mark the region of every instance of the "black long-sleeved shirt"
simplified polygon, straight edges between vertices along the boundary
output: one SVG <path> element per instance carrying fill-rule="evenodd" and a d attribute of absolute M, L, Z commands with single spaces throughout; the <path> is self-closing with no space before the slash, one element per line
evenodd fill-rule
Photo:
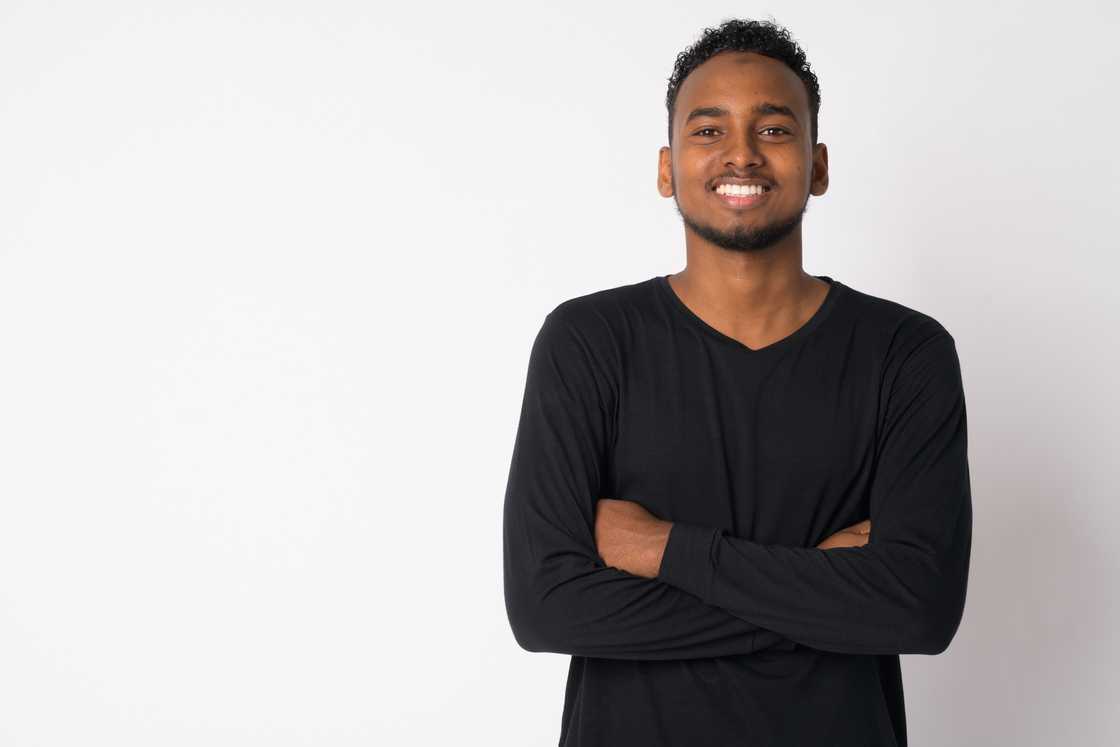
<path fill-rule="evenodd" d="M 684 304 L 663 276 L 563 301 L 547 315 L 533 344 L 503 508 L 505 605 L 515 639 L 526 651 L 571 654 L 559 744 L 588 746 L 907 745 L 899 654 L 941 654 L 957 631 L 965 603 L 972 521 L 964 391 L 954 339 L 929 315 L 855 290 L 825 275 L 829 294 L 810 320 L 786 338 L 756 351 L 710 326 Z M 632 499 L 673 524 L 657 578 L 643 578 L 606 565 L 596 551 L 593 508 L 598 498 Z M 823 550 L 815 546 L 838 530 L 869 517 L 873 523 L 867 545 Z"/>

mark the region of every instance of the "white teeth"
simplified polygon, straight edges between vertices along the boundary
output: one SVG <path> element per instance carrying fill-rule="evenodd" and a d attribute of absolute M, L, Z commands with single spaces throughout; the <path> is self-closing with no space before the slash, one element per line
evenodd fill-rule
<path fill-rule="evenodd" d="M 744 185 L 722 184 L 717 187 L 716 191 L 720 194 L 740 196 L 753 195 L 757 195 L 766 191 L 764 187 L 760 185 Z"/>

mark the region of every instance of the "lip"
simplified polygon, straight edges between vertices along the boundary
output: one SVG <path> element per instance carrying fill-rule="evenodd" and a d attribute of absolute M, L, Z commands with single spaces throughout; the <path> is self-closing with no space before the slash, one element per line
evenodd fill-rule
<path fill-rule="evenodd" d="M 712 194 L 726 206 L 736 209 L 750 208 L 765 201 L 773 191 L 773 187 L 770 189 L 758 195 L 723 195 L 713 191 Z"/>

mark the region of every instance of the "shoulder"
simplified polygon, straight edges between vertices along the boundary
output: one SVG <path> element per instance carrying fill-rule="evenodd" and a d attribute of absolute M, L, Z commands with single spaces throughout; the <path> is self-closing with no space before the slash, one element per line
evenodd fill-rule
<path fill-rule="evenodd" d="M 849 321 L 860 333 L 858 337 L 870 345 L 878 362 L 880 388 L 885 393 L 896 392 L 905 387 L 937 386 L 959 393 L 963 387 L 960 363 L 954 337 L 946 326 L 930 312 L 890 299 L 849 288 L 847 293 Z"/>
<path fill-rule="evenodd" d="M 651 279 L 636 282 L 592 292 L 569 298 L 560 302 L 546 316 L 554 318 L 585 332 L 592 332 L 597 327 L 614 327 L 628 317 L 640 312 L 649 305 L 653 289 Z"/>
<path fill-rule="evenodd" d="M 856 323 L 878 340 L 885 354 L 895 354 L 939 340 L 953 344 L 953 338 L 946 326 L 929 312 L 906 305 L 895 300 L 860 291 L 849 286 L 847 290 L 848 309 Z"/>
<path fill-rule="evenodd" d="M 635 331 L 642 329 L 654 308 L 655 287 L 652 280 L 645 280 L 567 298 L 556 305 L 544 318 L 543 329 L 557 335 L 576 338 L 605 361 L 617 363 L 624 350 L 633 343 Z"/>
<path fill-rule="evenodd" d="M 654 278 L 571 297 L 560 301 L 546 314 L 534 344 L 537 355 L 549 358 L 556 369 L 579 370 L 596 378 L 604 392 L 617 392 L 631 348 L 643 328 L 654 303 Z"/>

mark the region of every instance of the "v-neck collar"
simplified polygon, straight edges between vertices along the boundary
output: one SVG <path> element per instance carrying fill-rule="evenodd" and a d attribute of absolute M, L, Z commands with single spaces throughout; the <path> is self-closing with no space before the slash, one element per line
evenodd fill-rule
<path fill-rule="evenodd" d="M 687 306 L 672 287 L 668 279 L 669 275 L 660 275 L 653 279 L 656 285 L 662 290 L 672 306 L 694 326 L 724 342 L 732 345 L 749 355 L 762 356 L 781 351 L 809 334 L 828 316 L 845 286 L 827 275 L 813 276 L 828 283 L 829 289 L 822 303 L 814 313 L 804 324 L 789 335 L 777 341 L 763 347 L 755 349 L 730 336 L 723 333 L 709 324 Z"/>

